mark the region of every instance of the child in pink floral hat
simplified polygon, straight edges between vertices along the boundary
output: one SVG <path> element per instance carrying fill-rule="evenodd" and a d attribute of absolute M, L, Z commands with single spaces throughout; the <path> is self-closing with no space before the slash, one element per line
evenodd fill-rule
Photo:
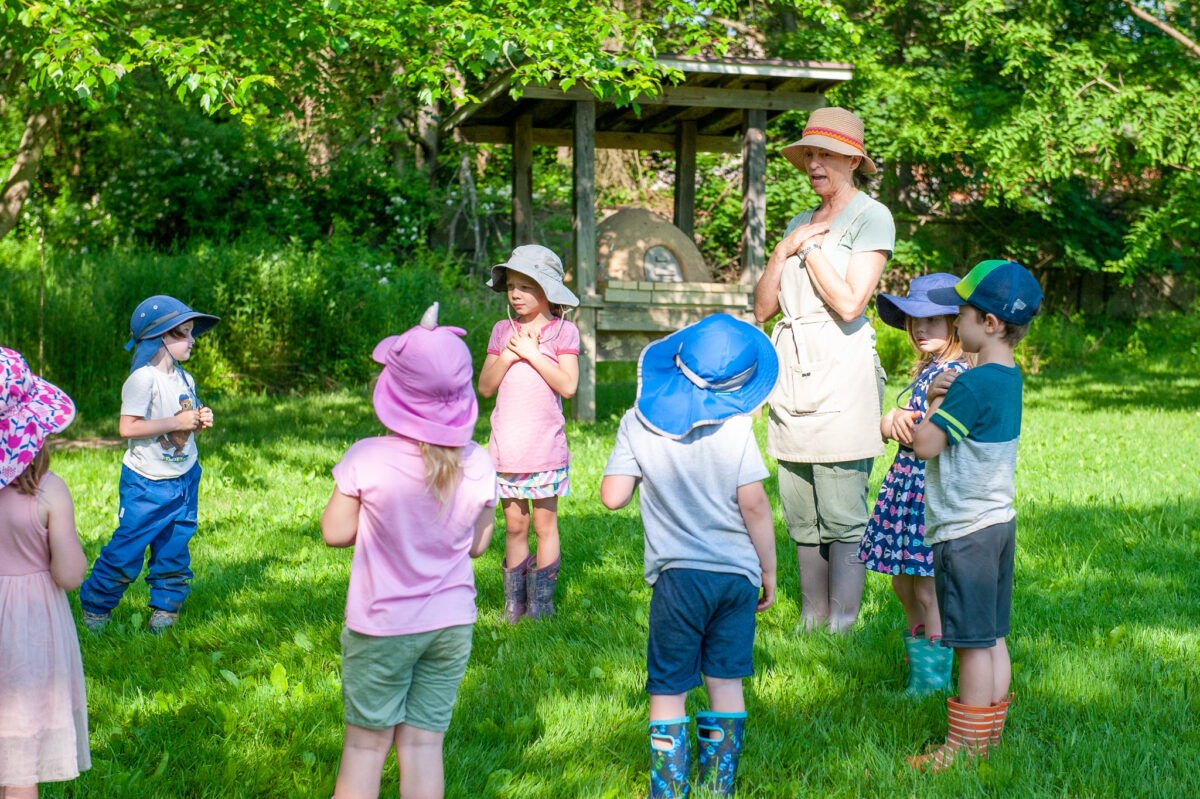
<path fill-rule="evenodd" d="M 437 326 L 437 304 L 428 309 L 420 325 L 377 344 L 372 357 L 384 366 L 374 390 L 374 410 L 390 434 L 358 440 L 332 470 L 336 486 L 320 521 L 325 542 L 333 547 L 354 547 L 341 643 L 345 741 L 335 794 L 346 799 L 378 795 L 383 766 L 393 747 L 400 767 L 400 796 L 441 797 L 444 790 L 442 745 L 471 649 L 476 610 L 472 559 L 484 554 L 490 541 L 497 495 L 496 478 L 488 452 L 471 440 L 478 414 L 471 358 L 460 328 Z"/>
<path fill-rule="evenodd" d="M 75 405 L 64 392 L 33 374 L 21 354 L 0 346 L 0 667 L 0 795 L 6 799 L 37 799 L 38 783 L 71 780 L 90 767 L 84 674 L 76 628 L 65 592 L 79 587 L 88 565 L 76 532 L 71 494 L 62 479 L 50 471 L 46 437 L 64 430 L 75 417 Z"/>

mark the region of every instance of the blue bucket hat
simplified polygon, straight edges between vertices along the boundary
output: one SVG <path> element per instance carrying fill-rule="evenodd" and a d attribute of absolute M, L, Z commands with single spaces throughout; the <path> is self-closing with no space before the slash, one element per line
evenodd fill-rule
<path fill-rule="evenodd" d="M 720 312 L 644 347 L 638 362 L 638 393 L 634 408 L 638 418 L 657 434 L 673 439 L 681 438 L 697 427 L 721 422 L 732 416 L 751 413 L 762 405 L 775 386 L 779 371 L 778 357 L 768 337 L 756 327 Z"/>
<path fill-rule="evenodd" d="M 125 345 L 125 349 L 134 351 L 131 372 L 150 362 L 163 344 L 162 337 L 168 331 L 188 321 L 193 321 L 192 336 L 198 337 L 212 328 L 220 321 L 218 317 L 194 311 L 181 301 L 166 295 L 155 295 L 141 302 L 134 311 L 130 321 L 131 340 Z"/>
<path fill-rule="evenodd" d="M 1016 325 L 1028 324 L 1039 311 L 1043 297 L 1041 288 L 1035 277 L 1022 265 L 1014 261 L 994 259 L 980 262 L 960 281 L 951 287 L 937 289 L 930 292 L 930 298 L 933 302 L 968 304 L 1005 322 Z"/>
<path fill-rule="evenodd" d="M 945 315 L 956 316 L 959 311 L 959 303 L 947 304 L 931 301 L 929 292 L 941 288 L 952 287 L 960 281 L 958 277 L 948 273 L 933 273 L 915 278 L 910 283 L 907 297 L 884 294 L 877 295 L 876 306 L 879 318 L 887 325 L 904 330 L 906 323 L 906 317 L 923 318 Z"/>

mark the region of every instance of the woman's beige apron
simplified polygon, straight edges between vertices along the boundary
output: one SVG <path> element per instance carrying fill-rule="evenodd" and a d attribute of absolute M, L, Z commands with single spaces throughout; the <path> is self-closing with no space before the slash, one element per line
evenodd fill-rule
<path fill-rule="evenodd" d="M 767 453 L 779 460 L 801 463 L 832 463 L 880 456 L 885 451 L 879 430 L 884 377 L 875 350 L 875 334 L 865 315 L 845 323 L 827 306 L 817 292 L 800 257 L 788 257 L 783 269 L 779 298 L 782 316 L 773 329 L 772 340 L 780 359 L 780 379 L 769 399 Z M 857 218 L 869 206 L 867 202 L 846 224 L 828 231 L 820 248 L 844 279 L 851 254 L 837 246 Z M 811 210 L 798 221 L 806 225 L 811 218 Z"/>

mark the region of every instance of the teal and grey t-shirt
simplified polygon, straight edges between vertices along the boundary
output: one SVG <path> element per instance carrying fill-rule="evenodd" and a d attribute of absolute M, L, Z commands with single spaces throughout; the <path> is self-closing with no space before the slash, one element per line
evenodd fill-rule
<path fill-rule="evenodd" d="M 928 420 L 946 432 L 948 445 L 936 458 L 927 461 L 925 481 L 926 518 L 925 542 L 930 545 L 962 537 L 983 528 L 1011 520 L 1015 515 L 1013 504 L 1015 497 L 1014 479 L 1022 406 L 1022 377 L 1018 368 L 994 364 L 985 364 L 961 374 L 951 386 L 939 408 Z"/>

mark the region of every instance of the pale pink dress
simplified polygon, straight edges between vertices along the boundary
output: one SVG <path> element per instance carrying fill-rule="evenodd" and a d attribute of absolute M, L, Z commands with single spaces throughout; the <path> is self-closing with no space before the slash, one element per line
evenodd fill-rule
<path fill-rule="evenodd" d="M 22 786 L 73 779 L 91 767 L 83 668 L 76 628 L 65 591 L 56 585 L 49 570 L 50 556 L 47 528 L 38 520 L 36 496 L 20 494 L 13 485 L 0 488 L 0 786 Z"/>

